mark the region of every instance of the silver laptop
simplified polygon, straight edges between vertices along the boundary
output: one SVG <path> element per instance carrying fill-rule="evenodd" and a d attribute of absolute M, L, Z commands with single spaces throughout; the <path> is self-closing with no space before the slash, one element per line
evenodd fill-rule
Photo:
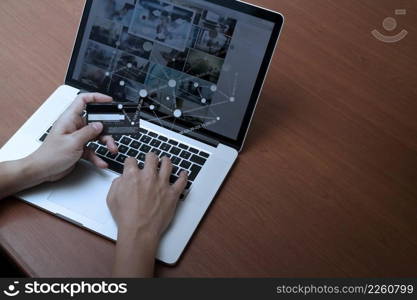
<path fill-rule="evenodd" d="M 157 258 L 168 264 L 175 264 L 180 256 L 241 151 L 283 23 L 283 15 L 238 1 L 204 0 L 87 0 L 64 84 L 58 88 L 17 132 L 0 151 L 0 161 L 23 158 L 36 150 L 47 136 L 51 126 L 80 92 L 103 92 L 122 102 L 137 102 L 146 95 L 141 116 L 141 133 L 130 136 L 114 136 L 119 146 L 119 155 L 112 155 L 101 145 L 92 141 L 88 146 L 109 163 L 109 170 L 101 170 L 82 160 L 73 173 L 58 183 L 43 185 L 18 195 L 23 200 L 70 222 L 113 240 L 117 238 L 117 227 L 106 205 L 106 197 L 112 181 L 122 173 L 124 160 L 129 156 L 136 157 L 140 166 L 146 153 L 152 151 L 161 156 L 169 156 L 175 166 L 171 178 L 174 182 L 182 169 L 190 173 L 189 182 L 173 222 L 160 243 Z"/>

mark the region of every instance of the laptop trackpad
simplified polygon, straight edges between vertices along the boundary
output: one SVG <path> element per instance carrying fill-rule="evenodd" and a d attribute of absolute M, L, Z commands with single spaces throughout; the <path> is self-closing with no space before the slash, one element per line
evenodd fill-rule
<path fill-rule="evenodd" d="M 73 212 L 88 218 L 98 223 L 104 224 L 108 222 L 112 219 L 110 212 L 107 207 L 106 198 L 113 179 L 118 176 L 113 173 L 99 169 L 93 166 L 89 162 L 80 161 L 75 169 L 71 174 L 61 181 L 57 182 L 54 186 L 53 190 L 48 199 L 48 200 Z"/>

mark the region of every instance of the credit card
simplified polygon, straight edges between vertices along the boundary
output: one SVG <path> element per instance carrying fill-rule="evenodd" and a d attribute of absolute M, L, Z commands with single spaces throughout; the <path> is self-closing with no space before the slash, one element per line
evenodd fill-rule
<path fill-rule="evenodd" d="M 86 115 L 87 123 L 101 122 L 104 127 L 102 135 L 130 135 L 139 133 L 140 127 L 140 118 L 141 102 L 138 104 L 113 102 L 111 103 L 93 103 L 87 104 L 86 109 L 87 114 Z"/>

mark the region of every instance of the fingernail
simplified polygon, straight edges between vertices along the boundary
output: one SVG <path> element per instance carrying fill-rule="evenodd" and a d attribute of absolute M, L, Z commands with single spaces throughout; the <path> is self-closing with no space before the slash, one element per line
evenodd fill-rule
<path fill-rule="evenodd" d="M 93 123 L 91 124 L 94 129 L 98 131 L 100 131 L 104 128 L 103 127 L 102 123 L 98 122 Z"/>

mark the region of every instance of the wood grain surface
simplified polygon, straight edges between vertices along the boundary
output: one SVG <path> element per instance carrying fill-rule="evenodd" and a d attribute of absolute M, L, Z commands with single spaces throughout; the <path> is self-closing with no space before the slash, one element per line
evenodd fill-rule
<path fill-rule="evenodd" d="M 156 274 L 162 277 L 247 277 L 275 276 L 280 277 L 368 277 L 417 276 L 417 1 L 411 0 L 314 0 L 249 0 L 253 3 L 282 12 L 286 18 L 286 24 L 263 91 L 246 146 L 231 174 L 194 236 L 178 265 L 171 268 L 158 262 Z M 24 122 L 63 81 L 83 6 L 83 0 L 0 0 L 0 145 L 4 144 Z M 114 251 L 113 243 L 10 197 L 0 204 L 0 244 L 12 259 L 30 276 L 72 277 L 79 276 L 97 277 L 110 275 Z M 386 34 L 381 24 L 388 15 L 397 18 L 398 26 L 394 34 L 405 28 L 409 33 L 405 39 L 395 44 L 382 43 L 371 36 L 371 30 L 377 29 Z M 394 9 L 407 9 L 407 16 L 394 16 Z"/>

